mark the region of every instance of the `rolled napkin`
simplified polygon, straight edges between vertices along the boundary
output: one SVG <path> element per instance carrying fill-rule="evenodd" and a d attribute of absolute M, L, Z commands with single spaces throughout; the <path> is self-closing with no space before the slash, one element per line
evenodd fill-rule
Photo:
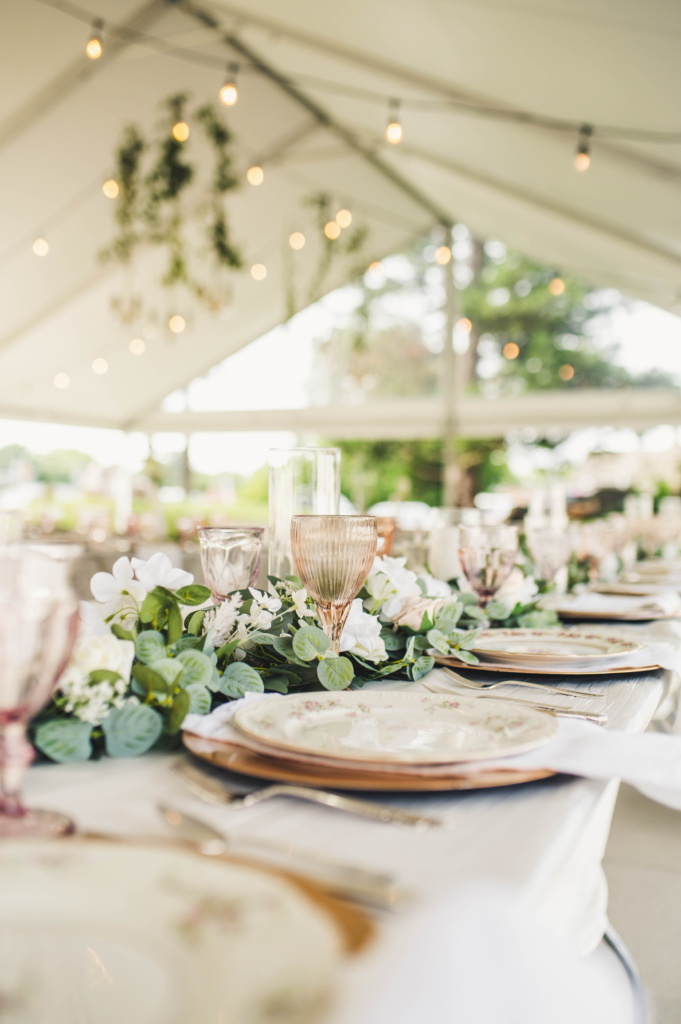
<path fill-rule="evenodd" d="M 681 614 L 681 597 L 676 591 L 666 590 L 654 594 L 643 596 L 620 595 L 584 592 L 567 595 L 549 595 L 542 600 L 542 607 L 555 610 L 559 615 L 561 611 L 586 614 L 593 613 L 619 615 L 626 616 L 651 614 L 655 616 L 661 615 L 670 617 L 676 614 Z"/>

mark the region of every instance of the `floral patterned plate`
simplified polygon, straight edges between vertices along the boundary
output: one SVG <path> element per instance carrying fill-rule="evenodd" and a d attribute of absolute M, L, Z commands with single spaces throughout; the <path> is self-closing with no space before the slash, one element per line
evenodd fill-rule
<path fill-rule="evenodd" d="M 481 661 L 512 663 L 534 667 L 540 664 L 549 671 L 553 666 L 560 666 L 567 661 L 578 665 L 586 671 L 591 667 L 617 659 L 626 661 L 626 657 L 642 649 L 641 643 L 602 633 L 547 629 L 488 629 L 480 633 L 475 644 L 474 651 Z"/>
<path fill-rule="evenodd" d="M 292 695 L 254 702 L 240 709 L 232 720 L 239 730 L 276 750 L 291 750 L 351 761 L 422 764 L 448 764 L 511 755 L 531 749 L 547 741 L 556 731 L 556 719 L 541 712 L 499 702 L 489 702 L 463 696 L 452 698 L 415 692 L 365 692 L 346 691 L 334 694 Z"/>
<path fill-rule="evenodd" d="M 4 841 L 0 847 L 0 1017 L 15 1024 L 49 1020 L 50 1024 L 124 1024 L 315 1024 L 325 1018 L 334 974 L 340 963 L 340 937 L 333 920 L 291 884 L 275 874 L 224 860 L 203 858 L 189 850 L 165 844 L 127 844 L 87 838 L 55 841 Z"/>

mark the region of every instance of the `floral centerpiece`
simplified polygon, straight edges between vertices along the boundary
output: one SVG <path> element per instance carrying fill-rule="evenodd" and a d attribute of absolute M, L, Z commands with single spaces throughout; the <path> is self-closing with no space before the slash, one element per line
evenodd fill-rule
<path fill-rule="evenodd" d="M 210 604 L 210 590 L 194 583 L 191 574 L 173 567 L 167 556 L 158 552 L 148 561 L 120 558 L 109 573 L 96 573 L 90 584 L 94 601 L 82 605 L 83 630 L 51 703 L 33 724 L 33 742 L 44 755 L 58 762 L 83 760 L 106 753 L 114 757 L 128 757 L 175 744 L 186 714 L 207 714 L 219 703 L 241 697 L 249 691 L 286 693 L 299 688 L 342 689 L 386 676 L 418 680 L 434 666 L 433 652 L 453 654 L 466 663 L 478 662 L 472 651 L 479 629 L 494 625 L 549 625 L 557 621 L 553 612 L 538 612 L 522 575 L 505 599 L 492 602 L 483 611 L 472 594 L 454 590 L 446 582 L 407 569 L 404 558 L 377 558 L 363 590 L 354 601 L 342 637 L 340 656 L 331 653 L 326 635 L 318 625 L 314 605 L 297 577 L 270 578 L 270 593 L 251 588 L 232 593 L 219 605 Z"/>

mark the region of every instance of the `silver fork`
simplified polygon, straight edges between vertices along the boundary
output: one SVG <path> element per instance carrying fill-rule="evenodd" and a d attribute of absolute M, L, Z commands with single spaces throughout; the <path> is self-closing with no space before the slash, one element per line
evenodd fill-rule
<path fill-rule="evenodd" d="M 470 680 L 460 675 L 451 669 L 443 665 L 439 665 L 440 670 L 446 673 L 462 685 L 477 690 L 490 690 L 509 685 L 517 685 L 568 697 L 582 697 L 604 699 L 608 696 L 604 693 L 584 690 L 578 691 L 566 688 L 552 687 L 548 685 L 512 679 L 504 679 L 485 682 L 477 680 Z"/>
<path fill-rule="evenodd" d="M 443 824 L 440 818 L 418 814 L 372 801 L 350 797 L 319 789 L 287 784 L 274 784 L 246 793 L 234 793 L 224 782 L 183 758 L 172 763 L 171 768 L 191 791 L 208 803 L 232 804 L 247 807 L 253 806 L 265 800 L 278 797 L 289 797 L 319 804 L 381 822 L 392 823 L 415 827 L 420 832 L 430 827 Z"/>

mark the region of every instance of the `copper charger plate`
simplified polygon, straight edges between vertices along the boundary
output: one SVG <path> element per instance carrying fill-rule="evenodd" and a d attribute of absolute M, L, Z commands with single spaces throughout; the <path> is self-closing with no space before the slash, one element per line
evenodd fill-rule
<path fill-rule="evenodd" d="M 260 754 L 224 742 L 209 739 L 185 732 L 183 736 L 183 743 L 192 754 L 210 763 L 237 773 L 274 782 L 287 783 L 333 789 L 379 791 L 387 792 L 472 790 L 514 785 L 546 778 L 556 774 L 549 770 L 520 771 L 511 769 L 484 772 L 468 775 L 454 772 L 447 776 L 430 777 L 403 774 L 371 773 L 350 769 L 339 772 L 323 768 L 317 768 L 283 758 L 270 759 Z"/>

